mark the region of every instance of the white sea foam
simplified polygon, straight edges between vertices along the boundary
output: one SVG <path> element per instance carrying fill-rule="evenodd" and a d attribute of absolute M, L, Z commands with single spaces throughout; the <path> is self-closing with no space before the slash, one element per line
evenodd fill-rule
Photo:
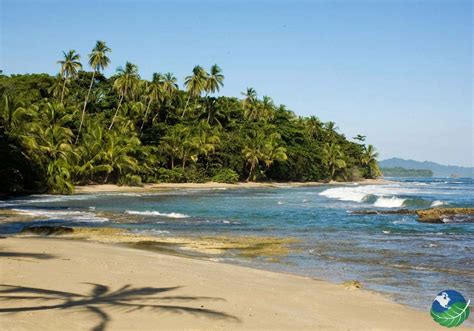
<path fill-rule="evenodd" d="M 446 204 L 445 202 L 438 200 L 436 200 L 431 203 L 431 207 L 436 207 L 441 206 Z"/>
<path fill-rule="evenodd" d="M 74 211 L 66 210 L 54 210 L 32 209 L 11 209 L 25 215 L 35 216 L 49 220 L 63 220 L 75 222 L 92 222 L 90 223 L 99 222 L 106 222 L 110 219 L 103 217 L 97 217 L 94 213 L 90 212 Z"/>
<path fill-rule="evenodd" d="M 134 233 L 144 235 L 159 235 L 168 234 L 171 232 L 164 230 L 152 229 L 149 229 L 145 230 L 137 230 L 131 231 Z"/>
<path fill-rule="evenodd" d="M 343 187 L 339 188 L 334 188 L 328 189 L 318 194 L 324 196 L 325 196 L 329 198 L 337 199 L 343 201 L 349 201 L 362 202 L 363 200 L 367 195 L 367 193 L 363 192 L 360 191 L 355 188 L 354 189 L 352 188 Z"/>
<path fill-rule="evenodd" d="M 153 216 L 159 216 L 171 218 L 186 218 L 190 217 L 189 215 L 178 213 L 173 213 L 175 212 L 169 213 L 163 213 L 156 211 L 140 211 L 126 210 L 125 213 L 127 214 L 134 215 Z"/>
<path fill-rule="evenodd" d="M 406 199 L 395 197 L 380 197 L 375 201 L 374 205 L 375 207 L 388 208 L 397 208 L 403 206 L 404 203 Z"/>

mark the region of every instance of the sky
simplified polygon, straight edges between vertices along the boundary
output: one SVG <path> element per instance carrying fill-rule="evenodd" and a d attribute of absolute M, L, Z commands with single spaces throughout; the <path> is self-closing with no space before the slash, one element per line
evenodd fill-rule
<path fill-rule="evenodd" d="M 366 135 L 368 143 L 375 144 L 381 158 L 398 157 L 439 162 L 444 164 L 474 166 L 473 93 L 473 9 L 471 0 L 419 1 L 374 0 L 318 1 L 239 1 L 235 0 L 157 1 L 124 0 L 108 1 L 46 1 L 0 0 L 0 68 L 6 74 L 43 72 L 55 75 L 59 70 L 58 62 L 63 52 L 74 48 L 85 59 L 97 40 L 105 40 L 112 49 L 112 63 L 105 73 L 110 76 L 117 67 L 129 61 L 138 65 L 142 77 L 149 80 L 154 72 L 173 72 L 181 82 L 197 63 L 207 68 L 216 63 L 222 68 L 225 76 L 225 85 L 220 94 L 238 97 L 248 87 L 254 87 L 260 96 L 271 96 L 277 104 L 284 104 L 298 115 L 314 115 L 325 121 L 335 121 L 340 131 L 350 138 L 358 134 Z"/>

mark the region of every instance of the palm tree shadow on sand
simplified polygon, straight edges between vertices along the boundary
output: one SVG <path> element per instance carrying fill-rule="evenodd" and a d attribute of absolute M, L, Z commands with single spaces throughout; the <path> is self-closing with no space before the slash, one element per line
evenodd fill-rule
<path fill-rule="evenodd" d="M 99 318 L 99 323 L 91 329 L 97 331 L 105 330 L 108 323 L 111 319 L 107 311 L 118 310 L 127 312 L 148 309 L 158 312 L 167 312 L 181 314 L 189 314 L 214 319 L 226 319 L 238 322 L 238 318 L 228 314 L 214 310 L 177 305 L 160 304 L 152 303 L 157 301 L 163 303 L 176 301 L 183 302 L 192 302 L 200 300 L 226 301 L 222 298 L 189 296 L 157 296 L 180 288 L 179 286 L 158 288 L 152 287 L 134 287 L 126 285 L 114 291 L 107 286 L 93 283 L 84 283 L 92 286 L 91 292 L 83 295 L 77 293 L 11 285 L 0 285 L 0 301 L 37 301 L 43 303 L 37 305 L 16 307 L 0 308 L 0 313 L 15 313 L 50 310 L 71 310 L 78 309 L 93 314 Z M 55 302 L 50 304 L 46 302 Z"/>

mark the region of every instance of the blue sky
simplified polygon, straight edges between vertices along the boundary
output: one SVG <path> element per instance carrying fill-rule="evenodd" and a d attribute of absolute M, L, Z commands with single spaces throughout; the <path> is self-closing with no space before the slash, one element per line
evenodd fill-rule
<path fill-rule="evenodd" d="M 254 87 L 260 96 L 269 95 L 278 103 L 283 103 L 300 115 L 315 115 L 325 121 L 334 120 L 342 132 L 351 137 L 359 133 L 367 135 L 368 141 L 377 147 L 383 159 L 394 156 L 459 165 L 473 165 L 474 142 L 473 115 L 472 2 L 451 0 L 441 1 L 397 1 L 393 0 L 365 1 L 141 1 L 44 1 L 0 0 L 1 27 L 0 67 L 6 74 L 40 72 L 55 74 L 59 69 L 56 63 L 64 50 L 75 49 L 85 57 L 98 39 L 105 40 L 112 49 L 112 64 L 105 74 L 109 74 L 128 60 L 138 65 L 143 78 L 150 78 L 153 72 L 172 72 L 182 81 L 196 63 L 208 67 L 216 62 L 223 68 L 226 79 L 221 94 L 237 96 L 248 87 Z"/>

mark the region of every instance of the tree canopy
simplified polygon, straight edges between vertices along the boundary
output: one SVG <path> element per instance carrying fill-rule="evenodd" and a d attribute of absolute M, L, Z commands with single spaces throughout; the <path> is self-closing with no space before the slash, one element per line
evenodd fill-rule
<path fill-rule="evenodd" d="M 351 142 L 340 132 L 334 122 L 323 123 L 315 115 L 309 118 L 298 116 L 283 105 L 276 105 L 270 96 L 259 97 L 256 90 L 250 87 L 242 93 L 242 99 L 217 95 L 225 82 L 223 71 L 217 64 L 211 65 L 208 72 L 203 66 L 195 66 L 183 82 L 184 90 L 179 89 L 177 78 L 171 73 L 155 73 L 150 81 L 141 78 L 137 65 L 127 61 L 112 77 L 106 77 L 101 73 L 111 62 L 109 57 L 112 51 L 104 41 L 98 41 L 87 58 L 90 71 L 80 63 L 81 57 L 73 50 L 63 53 L 63 59 L 59 60 L 59 73 L 56 77 L 46 74 L 0 75 L 0 184 L 5 193 L 17 193 L 39 191 L 55 193 L 72 193 L 74 185 L 96 183 L 114 183 L 124 185 L 140 185 L 146 182 L 200 182 L 214 180 L 233 182 L 237 180 L 260 181 L 270 180 L 285 181 L 357 180 L 363 178 L 373 178 L 380 175 L 376 159 L 377 153 L 372 145 L 364 146 L 365 136 L 359 135 Z"/>

